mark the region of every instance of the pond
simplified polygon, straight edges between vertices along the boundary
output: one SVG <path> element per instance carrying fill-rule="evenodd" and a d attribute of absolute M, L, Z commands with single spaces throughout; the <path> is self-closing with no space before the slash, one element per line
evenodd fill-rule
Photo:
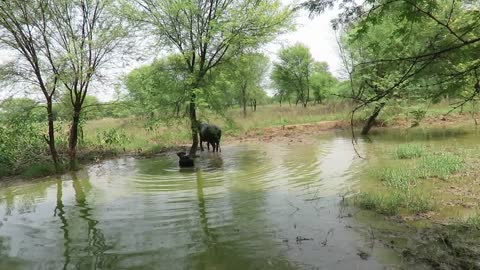
<path fill-rule="evenodd" d="M 149 159 L 139 159 L 128 157 L 106 161 L 60 177 L 21 184 L 14 184 L 0 189 L 0 269 L 272 269 L 399 269 L 401 261 L 391 250 L 373 245 L 368 223 L 356 221 L 342 203 L 344 196 L 354 190 L 370 161 L 358 158 L 347 134 L 320 135 L 310 143 L 292 144 L 279 143 L 224 145 L 220 154 L 202 152 L 195 169 L 178 169 L 178 159 L 174 153 Z M 395 132 L 373 137 L 380 144 L 401 142 L 410 139 Z M 412 138 L 439 141 L 465 134 L 443 134 L 439 132 Z M 374 155 L 382 151 L 368 151 L 374 144 L 362 140 L 357 148 L 361 154 Z"/>

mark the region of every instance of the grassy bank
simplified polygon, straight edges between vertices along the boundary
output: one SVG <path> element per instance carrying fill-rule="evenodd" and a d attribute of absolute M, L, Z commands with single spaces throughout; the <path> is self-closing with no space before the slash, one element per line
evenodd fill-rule
<path fill-rule="evenodd" d="M 384 135 L 368 148 L 368 170 L 360 177 L 355 194 L 346 201 L 354 207 L 356 221 L 367 224 L 378 245 L 386 246 L 396 251 L 402 259 L 413 269 L 479 269 L 477 258 L 480 256 L 478 245 L 480 241 L 480 172 L 477 167 L 480 162 L 480 147 L 477 139 L 479 134 L 472 130 L 467 134 L 450 127 L 449 131 L 440 136 L 427 132 L 423 138 L 410 133 L 410 137 L 388 137 Z"/>
<path fill-rule="evenodd" d="M 147 125 L 147 120 L 140 117 L 131 116 L 126 118 L 107 118 L 87 121 L 83 126 L 83 135 L 79 142 L 78 156 L 82 164 L 123 154 L 148 156 L 174 148 L 186 147 L 191 142 L 188 120 L 174 121 L 170 123 L 157 123 L 153 125 Z M 258 106 L 256 112 L 249 110 L 245 118 L 240 107 L 228 110 L 223 117 L 208 112 L 198 115 L 201 120 L 218 124 L 223 130 L 223 141 L 240 141 L 246 137 L 250 138 L 283 136 L 275 129 L 290 125 L 313 124 L 319 126 L 308 129 L 299 129 L 291 132 L 297 134 L 306 133 L 313 134 L 320 131 L 335 128 L 349 128 L 349 114 L 352 106 L 347 102 L 330 102 L 330 103 L 311 106 L 306 108 L 287 104 L 280 105 L 274 104 Z M 444 114 L 451 110 L 448 101 L 430 106 L 423 119 L 418 119 L 416 112 L 421 108 L 425 108 L 426 104 L 394 104 L 388 107 L 381 113 L 377 122 L 377 127 L 399 127 L 408 128 L 414 123 L 420 121 L 420 126 L 426 126 L 445 125 L 452 126 L 473 124 L 471 113 L 460 114 L 455 112 L 444 118 Z M 53 174 L 54 170 L 50 163 L 48 152 L 43 148 L 34 156 L 43 158 L 36 158 L 34 162 L 25 161 L 13 171 L 8 168 L 0 168 L 0 177 L 13 174 L 31 178 Z M 68 158 L 66 154 L 68 132 L 68 123 L 57 123 L 58 130 L 57 137 L 57 146 L 64 159 Z M 370 112 L 368 109 L 356 114 L 355 123 L 361 125 Z M 327 122 L 334 124 L 328 125 L 321 125 Z"/>
<path fill-rule="evenodd" d="M 476 208 L 480 202 L 480 189 L 475 185 L 479 180 L 478 164 L 480 157 L 477 147 L 467 149 L 445 145 L 440 147 L 434 144 L 420 143 L 406 143 L 398 146 L 382 147 L 378 154 L 377 161 L 372 161 L 371 168 L 366 174 L 360 189 L 360 193 L 352 198 L 354 204 L 364 209 L 371 210 L 386 216 L 396 216 L 403 220 L 431 219 L 440 222 L 447 222 L 453 215 L 460 220 L 465 217 L 476 213 Z"/>

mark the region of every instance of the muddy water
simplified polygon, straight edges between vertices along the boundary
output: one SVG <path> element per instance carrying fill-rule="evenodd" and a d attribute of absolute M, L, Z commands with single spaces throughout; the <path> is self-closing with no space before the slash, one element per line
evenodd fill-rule
<path fill-rule="evenodd" d="M 356 223 L 341 203 L 343 195 L 359 182 L 358 175 L 368 167 L 368 161 L 357 158 L 348 135 L 332 135 L 319 138 L 312 143 L 300 145 L 288 145 L 272 144 L 223 146 L 221 154 L 202 153 L 196 169 L 179 170 L 175 154 L 144 160 L 125 158 L 103 162 L 73 174 L 27 184 L 9 186 L 0 190 L 0 269 L 251 269 L 398 269 L 401 261 L 390 251 L 374 244 L 367 223 Z M 409 140 L 395 132 L 385 137 L 373 136 L 381 143 L 396 143 Z M 382 150 L 367 151 L 372 144 L 361 142 L 358 150 L 365 154 L 375 154 Z"/>

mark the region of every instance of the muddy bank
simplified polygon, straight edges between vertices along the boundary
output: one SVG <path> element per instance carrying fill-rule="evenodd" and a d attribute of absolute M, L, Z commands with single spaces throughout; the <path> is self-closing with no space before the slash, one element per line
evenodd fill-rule
<path fill-rule="evenodd" d="M 422 227 L 409 225 L 408 223 L 391 224 L 386 228 L 372 226 L 372 232 L 378 244 L 390 248 L 399 254 L 403 258 L 404 264 L 408 266 L 406 269 L 439 269 L 443 270 L 458 269 L 463 269 L 467 270 L 480 269 L 480 231 L 456 224 L 432 224 Z"/>

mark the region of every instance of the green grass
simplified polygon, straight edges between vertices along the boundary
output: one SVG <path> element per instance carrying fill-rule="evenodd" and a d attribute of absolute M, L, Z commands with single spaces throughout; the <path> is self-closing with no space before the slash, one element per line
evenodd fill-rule
<path fill-rule="evenodd" d="M 382 164 L 393 164 L 378 169 L 374 169 L 372 176 L 382 181 L 384 187 L 379 187 L 377 191 L 368 191 L 355 196 L 355 202 L 361 208 L 374 211 L 381 214 L 390 216 L 402 213 L 415 214 L 431 211 L 435 208 L 435 201 L 432 195 L 431 188 L 426 188 L 419 179 L 434 178 L 445 179 L 464 168 L 464 160 L 458 156 L 448 152 L 440 153 L 429 153 L 423 145 L 404 144 L 394 149 L 393 154 L 387 162 Z M 480 217 L 478 221 L 480 227 Z"/>
<path fill-rule="evenodd" d="M 410 159 L 422 157 L 426 153 L 426 149 L 422 146 L 415 144 L 406 144 L 398 146 L 395 150 L 393 154 L 396 159 Z"/>
<path fill-rule="evenodd" d="M 408 190 L 409 186 L 415 183 L 415 176 L 412 171 L 406 168 L 384 168 L 378 172 L 380 179 L 385 182 L 385 185 L 392 188 L 403 190 Z"/>
<path fill-rule="evenodd" d="M 366 192 L 356 196 L 354 199 L 354 204 L 363 209 L 371 210 L 384 215 L 391 216 L 398 214 L 403 200 L 399 193 L 370 192 Z"/>
<path fill-rule="evenodd" d="M 450 153 L 440 153 L 436 154 L 430 154 L 422 158 L 417 170 L 419 177 L 423 178 L 436 177 L 442 179 L 447 179 L 451 175 L 459 171 L 463 168 L 464 164 L 463 159 L 457 156 Z"/>
<path fill-rule="evenodd" d="M 266 105 L 257 107 L 257 111 L 253 112 L 249 111 L 246 118 L 243 117 L 242 110 L 237 108 L 229 111 L 228 115 L 235 123 L 237 129 L 244 132 L 253 129 L 294 124 L 303 124 L 314 123 L 322 121 L 330 121 L 345 120 L 349 119 L 348 115 L 351 109 L 349 103 L 345 102 L 334 102 L 325 105 L 321 104 L 322 105 L 309 106 L 306 108 L 299 106 L 284 104 L 281 107 L 277 104 Z"/>
<path fill-rule="evenodd" d="M 379 191 L 362 193 L 354 197 L 354 203 L 359 207 L 363 209 L 374 211 L 380 214 L 391 216 L 398 215 L 403 210 L 410 214 L 424 213 L 434 209 L 433 198 L 424 193 L 418 191 L 412 192 L 406 192 L 394 190 L 390 190 L 388 191 Z"/>
<path fill-rule="evenodd" d="M 434 209 L 434 199 L 432 196 L 428 196 L 428 194 L 424 192 L 418 191 L 413 191 L 405 194 L 404 208 L 410 213 L 414 214 L 423 213 L 430 211 Z"/>
<path fill-rule="evenodd" d="M 42 163 L 35 163 L 31 164 L 26 168 L 22 171 L 21 175 L 26 178 L 36 178 L 55 174 L 56 173 L 55 168 L 53 164 L 48 162 L 44 162 Z"/>
<path fill-rule="evenodd" d="M 461 224 L 470 229 L 479 230 L 480 230 L 480 214 L 476 213 L 468 217 L 465 221 L 461 222 Z"/>

